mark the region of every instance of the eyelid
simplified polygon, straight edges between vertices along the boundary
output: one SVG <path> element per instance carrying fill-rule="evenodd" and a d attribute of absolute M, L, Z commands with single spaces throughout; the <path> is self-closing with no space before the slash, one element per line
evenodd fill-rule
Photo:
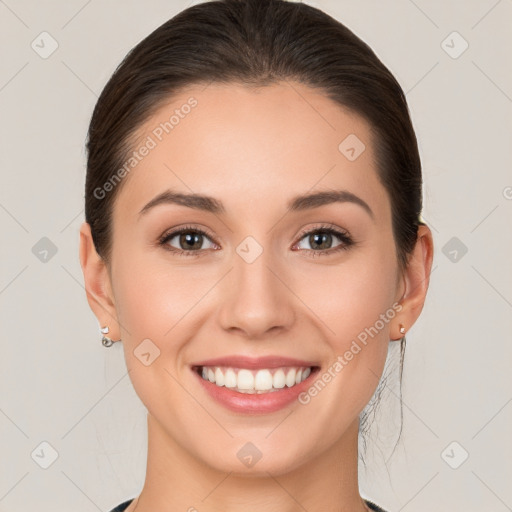
<path fill-rule="evenodd" d="M 202 234 L 209 238 L 215 245 L 219 245 L 215 239 L 215 237 L 207 228 L 191 225 L 193 224 L 188 224 L 181 226 L 177 226 L 173 228 L 166 230 L 163 234 L 158 237 L 158 242 L 164 246 L 167 242 L 167 241 L 181 234 L 181 233 L 190 231 Z M 186 251 L 189 252 L 200 252 L 198 251 Z M 175 249 L 178 251 L 181 249 Z"/>
<path fill-rule="evenodd" d="M 297 237 L 297 241 L 293 244 L 292 248 L 297 247 L 305 236 L 308 235 L 319 232 L 326 232 L 331 234 L 338 238 L 341 242 L 341 244 L 332 248 L 321 250 L 305 249 L 301 250 L 311 253 L 315 256 L 326 254 L 333 254 L 339 251 L 348 249 L 352 246 L 356 245 L 356 242 L 347 230 L 329 223 L 320 223 L 322 225 L 305 228 L 301 231 Z"/>
<path fill-rule="evenodd" d="M 348 237 L 346 238 L 351 238 L 349 232 L 343 228 L 334 225 L 329 223 L 320 223 L 320 225 L 304 228 L 301 230 L 297 236 L 298 240 L 301 240 L 305 235 L 313 233 L 319 231 L 332 231 L 339 234 Z"/>

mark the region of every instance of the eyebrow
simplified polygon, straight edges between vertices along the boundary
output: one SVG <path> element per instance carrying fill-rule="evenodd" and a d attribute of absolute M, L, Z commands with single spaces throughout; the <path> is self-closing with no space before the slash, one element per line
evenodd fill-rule
<path fill-rule="evenodd" d="M 374 213 L 368 204 L 362 199 L 356 195 L 346 190 L 329 190 L 300 195 L 293 198 L 287 203 L 287 211 L 290 212 L 302 211 L 315 208 L 334 203 L 343 203 L 347 202 L 359 205 L 374 219 Z M 152 199 L 140 210 L 139 215 L 145 214 L 151 209 L 162 204 L 175 204 L 216 214 L 222 214 L 226 212 L 225 208 L 222 202 L 212 197 L 198 194 L 187 194 L 181 193 L 171 190 L 167 190 Z"/>

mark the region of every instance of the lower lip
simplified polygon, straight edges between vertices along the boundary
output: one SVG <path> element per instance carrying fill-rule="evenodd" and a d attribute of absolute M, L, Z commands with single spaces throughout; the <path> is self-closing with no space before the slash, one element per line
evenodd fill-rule
<path fill-rule="evenodd" d="M 228 409 L 235 412 L 247 414 L 271 413 L 282 409 L 297 400 L 298 396 L 310 386 L 311 379 L 317 372 L 319 368 L 315 368 L 307 378 L 302 382 L 291 387 L 285 387 L 279 390 L 266 393 L 254 394 L 241 393 L 229 388 L 218 386 L 208 380 L 203 379 L 195 370 L 192 370 L 207 393 L 216 401 Z"/>

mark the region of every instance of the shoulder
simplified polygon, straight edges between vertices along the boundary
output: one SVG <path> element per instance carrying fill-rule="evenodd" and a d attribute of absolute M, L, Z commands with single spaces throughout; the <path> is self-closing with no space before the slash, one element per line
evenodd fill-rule
<path fill-rule="evenodd" d="M 132 499 L 119 504 L 118 506 L 111 510 L 111 512 L 123 512 L 129 505 L 133 500 L 134 499 Z M 374 503 L 368 500 L 365 500 L 365 502 L 372 511 L 379 512 L 387 512 Z"/>
<path fill-rule="evenodd" d="M 129 505 L 133 500 L 134 499 L 130 499 L 130 500 L 124 502 L 119 505 L 110 511 L 113 512 L 123 512 Z"/>
<path fill-rule="evenodd" d="M 386 511 L 374 503 L 370 501 L 365 499 L 364 501 L 371 510 L 377 512 L 386 512 Z"/>

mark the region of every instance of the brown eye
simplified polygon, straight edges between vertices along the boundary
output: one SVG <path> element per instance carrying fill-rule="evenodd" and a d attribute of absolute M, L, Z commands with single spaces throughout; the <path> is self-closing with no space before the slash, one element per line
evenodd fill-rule
<path fill-rule="evenodd" d="M 316 255 L 321 254 L 328 254 L 347 249 L 354 243 L 348 234 L 329 227 L 321 227 L 302 234 L 301 241 L 296 245 L 299 249 L 303 249 Z M 336 243 L 336 239 L 338 239 L 339 243 Z"/>
<path fill-rule="evenodd" d="M 215 248 L 216 246 L 211 240 L 208 234 L 204 231 L 198 228 L 190 228 L 186 227 L 166 234 L 160 239 L 159 243 L 169 250 L 183 255 L 200 252 L 202 249 Z M 209 246 L 204 247 L 205 242 L 209 242 Z"/>
<path fill-rule="evenodd" d="M 308 236 L 308 241 L 312 249 L 330 249 L 333 242 L 333 235 L 329 233 L 325 232 L 317 232 Z"/>
<path fill-rule="evenodd" d="M 200 249 L 202 245 L 203 239 L 203 235 L 199 233 L 194 234 L 188 233 L 182 233 L 177 235 L 179 243 L 180 248 L 185 250 Z"/>

